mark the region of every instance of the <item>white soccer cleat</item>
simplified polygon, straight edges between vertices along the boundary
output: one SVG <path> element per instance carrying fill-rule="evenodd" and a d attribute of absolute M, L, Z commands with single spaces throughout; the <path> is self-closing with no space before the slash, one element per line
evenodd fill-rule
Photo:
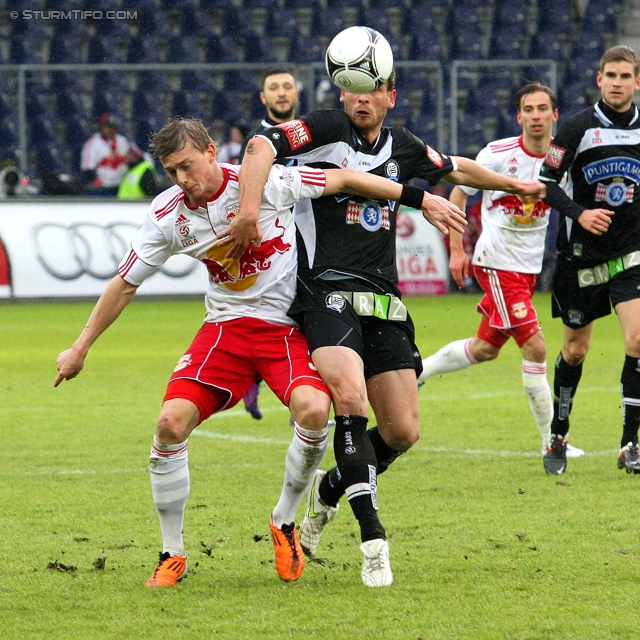
<path fill-rule="evenodd" d="M 389 546 L 387 540 L 375 539 L 363 543 L 360 547 L 363 553 L 363 567 L 361 572 L 361 576 L 364 584 L 369 587 L 379 587 L 388 586 L 393 583 L 393 576 L 389 559 Z"/>
<path fill-rule="evenodd" d="M 323 529 L 335 516 L 339 509 L 339 505 L 334 507 L 324 504 L 319 495 L 319 487 L 322 480 L 327 472 L 318 469 L 307 494 L 306 507 L 306 511 L 303 519 L 300 525 L 299 532 L 300 543 L 305 553 L 310 557 L 314 557 L 318 548 Z"/>
<path fill-rule="evenodd" d="M 573 446 L 571 444 L 567 444 L 566 455 L 567 458 L 576 458 L 584 456 L 585 454 L 584 450 Z"/>

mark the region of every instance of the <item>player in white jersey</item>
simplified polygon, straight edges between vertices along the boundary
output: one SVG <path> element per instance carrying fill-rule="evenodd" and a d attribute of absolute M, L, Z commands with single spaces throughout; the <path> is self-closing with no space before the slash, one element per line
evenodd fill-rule
<path fill-rule="evenodd" d="M 296 420 L 293 439 L 287 454 L 282 494 L 272 513 L 270 525 L 276 554 L 275 570 L 286 581 L 298 579 L 305 565 L 293 520 L 301 498 L 315 474 L 328 442 L 329 393 L 311 362 L 305 337 L 287 314 L 295 293 L 297 256 L 291 207 L 298 200 L 343 192 L 402 201 L 404 188 L 395 182 L 361 172 L 273 166 L 263 192 L 259 217 L 263 243 L 249 248 L 237 259 L 226 258 L 229 225 L 239 209 L 238 166 L 217 164 L 215 147 L 200 119 L 172 119 L 152 138 L 152 148 L 176 186 L 160 194 L 153 202 L 148 215 L 119 268 L 119 274 L 110 282 L 94 309 L 84 330 L 71 348 L 59 355 L 55 386 L 80 374 L 91 345 L 117 318 L 134 296 L 138 286 L 174 254 L 186 254 L 204 262 L 209 272 L 205 322 L 186 353 L 180 359 L 169 382 L 158 422 L 149 464 L 153 497 L 159 515 L 163 546 L 158 566 L 146 586 L 173 586 L 186 575 L 187 563 L 182 531 L 189 486 L 187 439 L 195 427 L 214 413 L 235 405 L 259 376 L 263 379 L 288 408 Z M 462 231 L 463 215 L 450 214 L 438 218 Z M 420 192 L 425 203 L 436 197 Z"/>
<path fill-rule="evenodd" d="M 424 360 L 419 383 L 432 376 L 458 370 L 497 358 L 502 347 L 511 336 L 515 339 L 522 353 L 522 382 L 541 437 L 543 454 L 549 438 L 553 409 L 550 387 L 546 375 L 546 347 L 532 299 L 542 265 L 550 208 L 546 203 L 501 192 L 484 190 L 482 200 L 482 231 L 475 248 L 472 260 L 474 274 L 485 294 L 478 306 L 482 319 L 476 336 L 450 343 Z M 549 88 L 536 82 L 522 88 L 514 98 L 518 121 L 522 128 L 522 135 L 493 142 L 478 153 L 477 162 L 499 173 L 523 180 L 537 179 L 552 139 L 552 128 L 558 117 L 556 98 Z M 454 232 L 451 236 L 450 270 L 455 281 L 462 289 L 470 268 L 469 260 L 463 248 L 461 236 Z M 449 199 L 464 210 L 469 196 L 479 190 L 463 186 L 456 186 Z M 580 449 L 572 449 L 572 454 L 583 455 Z"/>

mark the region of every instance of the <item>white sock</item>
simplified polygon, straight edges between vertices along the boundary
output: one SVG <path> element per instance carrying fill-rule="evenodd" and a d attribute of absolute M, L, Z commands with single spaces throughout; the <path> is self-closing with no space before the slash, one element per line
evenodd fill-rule
<path fill-rule="evenodd" d="M 434 375 L 441 374 L 464 369 L 473 364 L 478 364 L 471 352 L 471 342 L 472 338 L 456 341 L 446 345 L 437 352 L 423 360 L 423 371 L 417 382 L 421 382 Z"/>
<path fill-rule="evenodd" d="M 151 452 L 149 466 L 153 499 L 157 509 L 163 541 L 163 552 L 167 552 L 171 555 L 185 555 L 185 549 L 182 535 L 186 502 L 189 494 L 190 484 L 188 461 L 187 441 L 173 445 L 160 444 L 154 436 L 154 442 Z"/>
<path fill-rule="evenodd" d="M 326 450 L 329 438 L 329 431 L 327 427 L 319 431 L 305 430 L 296 423 L 293 438 L 286 455 L 283 488 L 278 502 L 272 513 L 273 522 L 277 527 L 294 522 L 298 506 L 314 476 Z"/>
<path fill-rule="evenodd" d="M 553 404 L 551 390 L 546 376 L 547 370 L 546 362 L 542 363 L 538 363 L 526 360 L 522 361 L 522 378 L 525 391 L 544 446 L 548 443 L 550 432 L 550 427 L 553 415 Z"/>

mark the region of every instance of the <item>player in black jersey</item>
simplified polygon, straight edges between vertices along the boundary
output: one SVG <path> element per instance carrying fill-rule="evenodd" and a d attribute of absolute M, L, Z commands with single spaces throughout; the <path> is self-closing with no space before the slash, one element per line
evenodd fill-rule
<path fill-rule="evenodd" d="M 540 177 L 547 186 L 546 202 L 561 213 L 561 218 L 557 246 L 559 252 L 553 286 L 552 315 L 561 318 L 564 324 L 563 346 L 555 365 L 554 392 L 554 416 L 551 428 L 552 435 L 544 461 L 545 470 L 551 474 L 563 474 L 566 468 L 566 447 L 572 403 L 582 372 L 582 364 L 589 349 L 594 319 L 609 315 L 612 304 L 619 319 L 624 337 L 625 361 L 622 372 L 623 430 L 618 466 L 630 473 L 640 473 L 640 461 L 638 449 L 638 427 L 640 423 L 640 112 L 633 102 L 634 92 L 640 88 L 640 56 L 627 46 L 616 46 L 606 51 L 601 59 L 597 79 L 602 95 L 597 104 L 568 119 L 559 129 L 548 152 Z M 567 174 L 567 193 L 560 188 L 559 182 Z"/>
<path fill-rule="evenodd" d="M 395 248 L 396 215 L 398 203 L 416 207 L 416 187 L 405 186 L 399 203 L 341 196 L 323 199 L 319 207 L 307 201 L 295 209 L 299 258 L 297 296 L 289 312 L 304 328 L 315 365 L 331 391 L 337 420 L 333 445 L 338 467 L 319 475 L 310 489 L 307 512 L 301 530 L 301 542 L 308 552 L 314 555 L 323 526 L 335 515 L 340 497 L 345 493 L 360 525 L 364 563 L 361 577 L 367 586 L 386 586 L 392 582 L 385 531 L 377 515 L 377 475 L 419 439 L 419 418 L 416 378 L 423 366 L 414 339 L 414 327 L 399 292 Z M 383 127 L 383 121 L 388 109 L 394 107 L 396 94 L 393 75 L 380 89 L 365 95 L 342 93 L 345 110 L 318 111 L 266 131 L 249 142 L 240 174 L 240 212 L 230 227 L 231 253 L 242 252 L 249 242 L 260 239 L 255 212 L 272 159 L 294 157 L 299 164 L 322 167 L 344 167 L 370 172 L 404 184 L 416 176 L 434 184 L 442 178 L 454 183 L 526 194 L 540 194 L 543 185 L 536 181 L 517 181 L 493 172 L 468 159 L 448 157 L 426 145 L 403 127 Z M 449 225 L 461 232 L 462 211 L 445 199 L 431 195 L 432 209 L 424 216 L 445 234 Z M 374 410 L 378 426 L 367 431 L 368 400 Z"/>

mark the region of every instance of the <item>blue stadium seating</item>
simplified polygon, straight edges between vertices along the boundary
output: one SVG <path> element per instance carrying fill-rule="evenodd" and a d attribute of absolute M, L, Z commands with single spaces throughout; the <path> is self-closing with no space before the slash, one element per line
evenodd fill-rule
<path fill-rule="evenodd" d="M 160 37 L 171 37 L 171 30 L 170 25 L 164 13 L 156 8 L 149 7 L 145 7 L 138 10 L 137 29 L 138 27 L 138 36 L 155 38 Z"/>
<path fill-rule="evenodd" d="M 522 47 L 524 34 L 522 30 L 522 25 L 504 25 L 499 29 L 493 29 L 489 51 L 489 58 L 502 59 L 522 59 L 524 55 Z"/>
<path fill-rule="evenodd" d="M 93 35 L 89 40 L 88 45 L 87 62 L 91 64 L 116 63 L 121 63 L 126 61 L 125 56 L 114 40 L 108 36 L 100 35 Z"/>
<path fill-rule="evenodd" d="M 571 57 L 601 57 L 605 50 L 604 38 L 601 31 L 586 30 L 582 30 L 574 36 L 572 40 Z"/>
<path fill-rule="evenodd" d="M 443 54 L 438 33 L 434 30 L 430 32 L 426 31 L 412 35 L 409 55 L 411 60 L 420 60 L 439 61 L 443 59 Z"/>
<path fill-rule="evenodd" d="M 266 27 L 266 33 L 274 37 L 294 38 L 298 32 L 298 24 L 296 15 L 294 11 L 290 9 L 276 9 L 269 12 Z M 321 34 L 311 31 L 317 35 Z"/>
<path fill-rule="evenodd" d="M 538 31 L 554 31 L 558 33 L 570 34 L 572 30 L 573 13 L 573 9 L 571 0 L 540 0 L 538 8 Z"/>
<path fill-rule="evenodd" d="M 158 115 L 153 115 L 147 117 L 141 116 L 140 119 L 136 120 L 134 126 L 134 142 L 143 150 L 147 150 L 149 146 L 149 135 L 160 130 L 162 127 L 164 122 L 164 118 Z"/>
<path fill-rule="evenodd" d="M 559 33 L 553 31 L 538 31 L 531 39 L 528 57 L 534 59 L 552 59 L 558 61 L 563 61 L 565 57 L 563 43 Z"/>
<path fill-rule="evenodd" d="M 37 174 L 40 175 L 46 172 L 58 174 L 66 174 L 70 173 L 69 167 L 65 161 L 59 145 L 56 142 L 50 143 L 39 143 L 35 148 L 36 161 L 35 168 Z"/>
<path fill-rule="evenodd" d="M 420 34 L 426 32 L 431 32 L 436 30 L 436 24 L 432 13 L 429 7 L 418 7 L 412 6 L 411 8 L 403 12 L 404 18 L 402 24 L 403 33 L 408 34 Z"/>
<path fill-rule="evenodd" d="M 9 62 L 13 64 L 41 64 L 46 62 L 43 55 L 38 38 L 24 35 L 10 38 L 9 57 Z"/>
<path fill-rule="evenodd" d="M 183 36 L 207 37 L 212 31 L 212 27 L 211 20 L 208 13 L 203 10 L 190 7 L 181 8 L 179 19 L 180 19 L 180 31 Z"/>
<path fill-rule="evenodd" d="M 380 7 L 373 7 L 375 8 L 363 9 L 361 12 L 361 24 L 371 26 L 381 33 L 386 37 L 392 35 L 390 23 L 384 8 Z"/>
<path fill-rule="evenodd" d="M 587 99 L 584 86 L 581 84 L 575 84 L 571 85 L 563 85 L 558 92 L 558 105 L 560 114 L 560 118 L 564 119 L 588 107 L 589 103 Z"/>
<path fill-rule="evenodd" d="M 244 55 L 246 62 L 259 63 L 257 62 L 274 63 L 278 61 L 275 55 L 272 40 L 267 36 L 261 36 L 257 35 L 252 38 L 246 40 Z"/>
<path fill-rule="evenodd" d="M 57 35 L 52 38 L 50 42 L 49 63 L 80 64 L 85 62 L 82 55 L 81 39 L 75 36 Z"/>
<path fill-rule="evenodd" d="M 301 64 L 305 63 L 320 62 L 324 61 L 325 48 L 321 40 L 316 36 L 297 36 L 291 40 L 288 59 L 292 62 Z"/>
<path fill-rule="evenodd" d="M 345 28 L 344 19 L 340 8 L 327 8 L 327 10 L 315 12 L 313 18 L 311 33 L 316 36 L 324 36 L 332 38 Z"/>
<path fill-rule="evenodd" d="M 203 58 L 200 53 L 197 40 L 195 36 L 173 36 L 168 40 L 166 54 L 166 63 L 195 63 L 202 62 Z"/>
<path fill-rule="evenodd" d="M 215 34 L 210 34 L 207 39 L 205 49 L 205 58 L 207 62 L 214 63 L 229 63 L 240 62 L 234 38 L 230 36 L 219 36 Z"/>
<path fill-rule="evenodd" d="M 450 54 L 451 59 L 468 60 L 480 60 L 486 57 L 483 51 L 482 40 L 480 35 L 477 30 L 471 30 L 467 31 L 459 31 L 452 39 Z"/>
<path fill-rule="evenodd" d="M 207 117 L 200 94 L 197 92 L 178 91 L 174 95 L 172 106 L 172 116 L 179 115 L 185 117 L 192 117 L 201 119 L 207 121 Z"/>
<path fill-rule="evenodd" d="M 614 34 L 617 28 L 616 3 L 610 0 L 589 0 L 583 20 L 583 29 L 600 33 Z"/>
<path fill-rule="evenodd" d="M 465 112 L 482 116 L 497 116 L 501 110 L 501 106 L 500 101 L 496 92 L 492 87 L 479 86 L 471 90 L 468 93 Z"/>

